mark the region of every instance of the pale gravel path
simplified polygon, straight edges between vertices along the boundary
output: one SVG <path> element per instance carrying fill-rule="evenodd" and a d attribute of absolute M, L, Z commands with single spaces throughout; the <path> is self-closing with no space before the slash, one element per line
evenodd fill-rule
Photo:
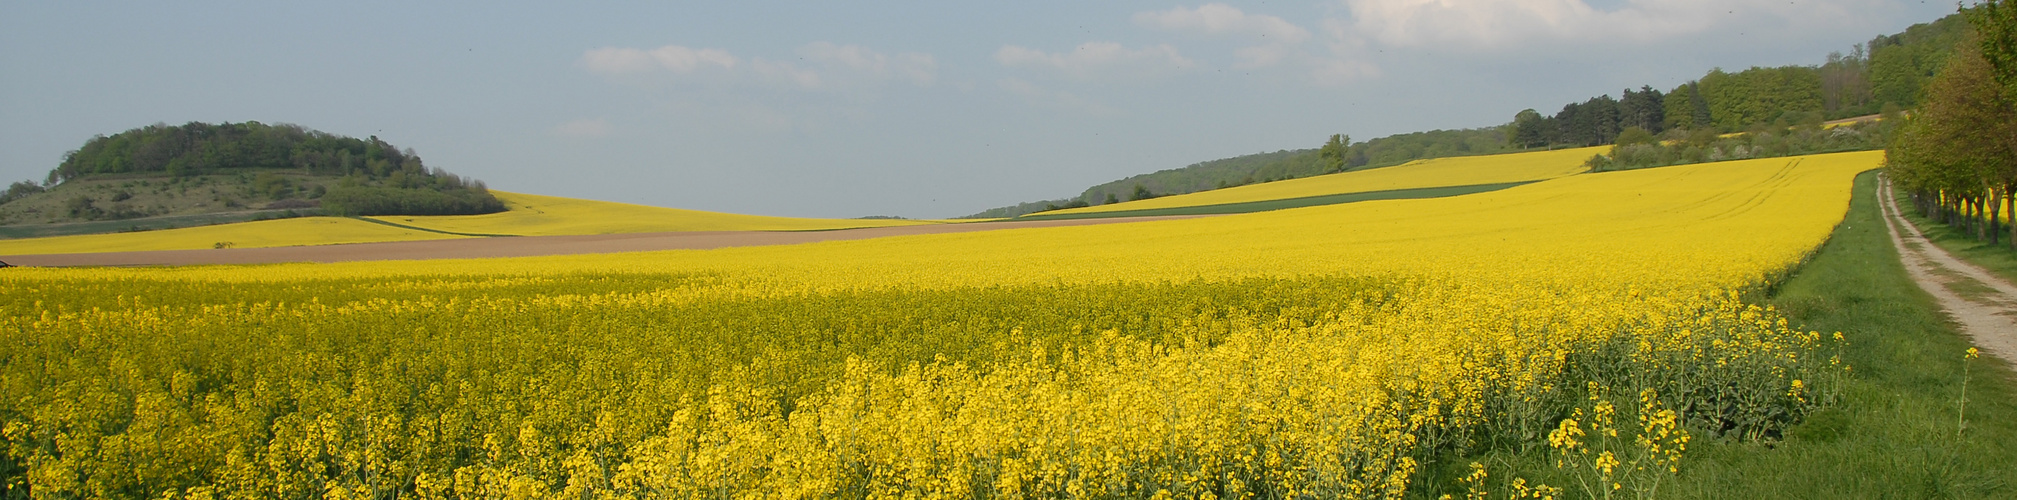
<path fill-rule="evenodd" d="M 1928 241 L 1918 229 L 1902 217 L 1888 178 L 1880 176 L 1879 199 L 1889 233 L 1909 274 L 1919 286 L 1934 297 L 1976 345 L 1989 354 L 2008 361 L 2017 361 L 2017 287 L 1978 267 L 1960 260 Z"/>

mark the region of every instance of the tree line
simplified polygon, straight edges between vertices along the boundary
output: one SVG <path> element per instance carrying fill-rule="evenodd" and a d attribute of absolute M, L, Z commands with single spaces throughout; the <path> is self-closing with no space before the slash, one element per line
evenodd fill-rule
<path fill-rule="evenodd" d="M 1878 36 L 1854 47 L 1849 54 L 1831 53 L 1824 64 L 1813 66 L 1756 67 L 1732 73 L 1719 69 L 1663 92 L 1648 86 L 1622 91 L 1620 99 L 1605 95 L 1567 104 L 1551 116 L 1531 109 L 1518 112 L 1510 125 L 1509 140 L 1514 147 L 1525 148 L 1598 146 L 1617 143 L 1620 136 L 1632 129 L 1671 141 L 1686 138 L 1695 131 L 1725 133 L 1783 129 L 1830 120 L 1891 112 L 1918 107 L 1925 86 L 1960 42 L 1968 24 L 1959 13 L 1933 22 L 1916 25 L 1899 34 Z"/>
<path fill-rule="evenodd" d="M 2017 135 L 2017 4 L 1990 0 L 1963 11 L 1972 30 L 1927 85 L 1922 106 L 1910 117 L 1887 151 L 1887 174 L 1897 187 L 1908 192 L 1918 213 L 1955 227 L 1993 245 L 2001 241 L 2017 249 L 2017 225 L 2009 222 L 2017 213 Z"/>

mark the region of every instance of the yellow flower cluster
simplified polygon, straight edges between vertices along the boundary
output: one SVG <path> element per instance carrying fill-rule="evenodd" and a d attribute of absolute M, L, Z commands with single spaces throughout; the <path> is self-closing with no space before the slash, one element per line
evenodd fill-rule
<path fill-rule="evenodd" d="M 1642 392 L 1637 434 L 1605 448 L 1607 467 L 1675 467 L 1690 427 L 1754 437 L 1778 431 L 1832 392 L 1839 363 L 1825 354 L 1841 340 L 1791 328 L 1777 312 L 1744 303 L 1742 294 L 1782 273 L 1818 245 L 1846 209 L 1850 180 L 1880 157 L 1842 154 L 1580 175 L 1465 197 L 1363 203 L 1181 221 L 952 234 L 776 247 L 491 260 L 137 269 L 11 269 L 0 275 L 0 356 L 0 473 L 42 495 L 94 497 L 269 498 L 273 497 L 590 498 L 1402 497 L 1427 461 L 1484 448 L 1568 442 L 1560 417 L 1608 387 Z M 1655 450 L 1634 463 L 1625 449 Z"/>

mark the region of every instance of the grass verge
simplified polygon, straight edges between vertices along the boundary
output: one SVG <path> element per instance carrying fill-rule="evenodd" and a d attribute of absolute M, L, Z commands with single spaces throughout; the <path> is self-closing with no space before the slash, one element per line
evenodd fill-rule
<path fill-rule="evenodd" d="M 1896 191 L 1898 205 L 1904 215 L 1923 232 L 1927 239 L 1954 256 L 1984 269 L 2008 281 L 2017 282 L 2017 251 L 2009 247 L 2008 234 L 2004 233 L 1997 245 L 1975 239 L 1971 234 L 1958 228 L 1934 221 L 1919 214 L 1904 191 Z"/>
<path fill-rule="evenodd" d="M 1858 176 L 1850 213 L 1813 260 L 1784 284 L 1770 301 L 1807 329 L 1847 334 L 1850 344 L 1844 356 L 1854 373 L 1837 405 L 1811 416 L 1784 440 L 1773 443 L 1701 442 L 1673 490 L 1677 497 L 1724 498 L 1736 491 L 1753 498 L 2010 498 L 2017 495 L 2017 383 L 2008 363 L 1991 358 L 1962 359 L 1969 344 L 1931 298 L 1909 280 L 1877 209 L 1874 171 Z M 1968 378 L 1966 416 L 1960 415 L 1964 370 Z"/>
<path fill-rule="evenodd" d="M 1822 249 L 1767 300 L 1807 330 L 1845 333 L 1850 343 L 1843 356 L 1854 370 L 1836 404 L 1810 416 L 1780 441 L 1740 442 L 1699 437 L 1691 444 L 1679 475 L 1660 487 L 1657 496 L 1679 498 L 2017 498 L 2017 381 L 2008 362 L 1987 357 L 1964 361 L 1968 342 L 1946 318 L 1934 301 L 1911 281 L 1891 244 L 1876 203 L 1875 171 L 1858 176 L 1850 211 Z M 1463 496 L 1459 478 L 1469 472 L 1468 461 L 1484 462 L 1491 471 L 1490 490 L 1513 477 L 1568 488 L 1565 498 L 1588 498 L 1571 476 L 1555 468 L 1552 452 L 1543 445 L 1518 453 L 1502 451 L 1429 467 L 1430 497 L 1444 493 Z M 1964 369 L 1967 374 L 1965 416 L 1960 415 Z"/>

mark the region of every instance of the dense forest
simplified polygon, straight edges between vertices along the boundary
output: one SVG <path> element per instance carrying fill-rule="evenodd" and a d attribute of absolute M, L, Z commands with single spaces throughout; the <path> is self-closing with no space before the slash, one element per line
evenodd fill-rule
<path fill-rule="evenodd" d="M 79 149 L 68 153 L 60 165 L 49 173 L 45 186 L 55 186 L 72 180 L 111 175 L 163 175 L 174 178 L 259 171 L 278 171 L 342 179 L 336 188 L 306 192 L 286 188 L 286 178 L 266 176 L 274 186 L 260 186 L 259 192 L 278 201 L 297 196 L 333 215 L 434 215 L 490 213 L 504 210 L 503 204 L 488 192 L 483 183 L 426 166 L 411 148 L 401 149 L 376 138 L 360 139 L 317 131 L 290 124 L 268 125 L 257 122 L 211 124 L 193 122 L 178 126 L 159 124 L 91 138 Z M 30 183 L 16 183 L 0 203 L 38 193 L 43 189 Z"/>
<path fill-rule="evenodd" d="M 1204 162 L 1095 185 L 1075 197 L 997 208 L 967 217 L 1011 217 L 1046 210 L 1126 201 L 1146 195 L 1161 196 L 1399 164 L 1418 159 L 1497 153 L 1523 149 L 1621 145 L 1612 154 L 1592 159 L 1593 170 L 1620 169 L 1768 156 L 1882 148 L 1896 125 L 1859 125 L 1822 129 L 1824 121 L 1888 113 L 1900 117 L 1903 110 L 1919 107 L 1925 90 L 1966 34 L 1969 22 L 1958 13 L 1893 35 L 1880 35 L 1843 53 L 1831 53 L 1820 66 L 1757 67 L 1735 72 L 1714 69 L 1697 79 L 1663 91 L 1647 85 L 1564 105 L 1550 116 L 1530 108 L 1517 113 L 1509 124 L 1487 128 L 1417 132 L 1352 143 L 1348 136 L 1333 136 L 1325 148 L 1277 151 Z M 1733 132 L 1749 132 L 1740 136 L 1722 137 Z"/>
<path fill-rule="evenodd" d="M 1917 113 L 1911 115 L 1887 151 L 1887 176 L 1910 196 L 1920 214 L 1956 227 L 1991 244 L 2006 243 L 2017 249 L 2017 224 L 2009 224 L 2017 210 L 2017 132 L 2017 4 L 1990 1 L 1966 12 L 1973 29 L 1929 81 Z"/>

